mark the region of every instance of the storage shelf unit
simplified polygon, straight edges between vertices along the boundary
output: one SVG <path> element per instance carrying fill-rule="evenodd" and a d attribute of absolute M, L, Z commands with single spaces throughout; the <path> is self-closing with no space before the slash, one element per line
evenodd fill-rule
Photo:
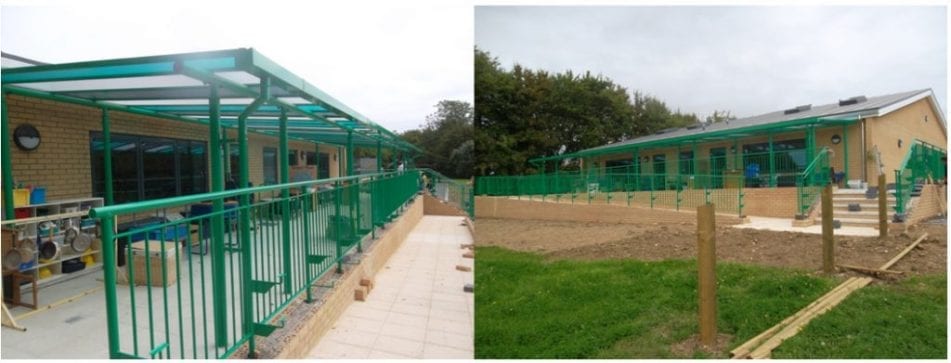
<path fill-rule="evenodd" d="M 39 258 L 39 245 L 31 263 L 21 264 L 20 272 L 34 274 L 40 286 L 46 285 L 75 276 L 79 276 L 101 269 L 102 261 L 100 233 L 94 220 L 85 215 L 76 215 L 81 212 L 88 212 L 90 209 L 103 206 L 103 198 L 78 198 L 16 207 L 16 213 L 20 219 L 42 217 L 49 217 L 48 221 L 17 223 L 16 227 L 17 233 L 15 239 L 20 240 L 27 239 L 36 243 L 37 239 L 45 242 L 51 239 L 59 246 L 59 254 L 51 260 L 44 260 Z M 65 243 L 66 231 L 71 226 L 78 227 L 82 233 L 92 236 L 92 243 L 86 250 L 78 252 L 73 250 L 71 246 Z M 81 270 L 70 273 L 65 273 L 63 268 L 66 261 L 77 259 L 81 260 L 86 256 L 92 256 L 94 263 Z M 51 274 L 39 273 L 46 268 Z"/>

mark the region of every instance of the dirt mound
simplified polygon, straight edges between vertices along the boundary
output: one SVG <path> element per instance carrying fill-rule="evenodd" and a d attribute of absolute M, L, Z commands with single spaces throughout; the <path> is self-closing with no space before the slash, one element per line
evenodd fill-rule
<path fill-rule="evenodd" d="M 477 220 L 476 244 L 481 246 L 494 245 L 516 250 L 538 253 L 557 259 L 632 259 L 645 260 L 688 259 L 696 257 L 696 227 L 690 223 L 609 224 L 601 223 L 490 219 Z M 946 226 L 938 224 L 922 224 L 904 233 L 896 231 L 887 238 L 853 237 L 840 236 L 836 238 L 836 263 L 876 268 L 892 258 L 924 232 L 929 232 L 929 237 L 891 269 L 913 274 L 946 273 Z M 821 235 L 731 228 L 724 226 L 717 229 L 716 238 L 718 260 L 723 261 L 811 270 L 818 270 L 821 266 Z"/>

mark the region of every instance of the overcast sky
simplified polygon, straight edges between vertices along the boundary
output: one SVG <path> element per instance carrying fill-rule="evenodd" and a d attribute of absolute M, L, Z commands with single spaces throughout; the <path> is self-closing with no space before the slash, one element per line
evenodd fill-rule
<path fill-rule="evenodd" d="M 247 47 L 253 48 L 374 121 L 392 130 L 403 131 L 418 127 L 427 115 L 435 111 L 434 105 L 444 99 L 472 101 L 472 7 L 459 5 L 445 6 L 420 6 L 377 4 L 346 5 L 343 1 L 328 6 L 316 1 L 311 5 L 283 4 L 267 7 L 267 2 L 215 5 L 203 8 L 181 3 L 170 5 L 160 2 L 132 7 L 113 4 L 93 6 L 1 7 L 0 50 L 44 62 L 55 63 Z"/>
<path fill-rule="evenodd" d="M 775 111 L 802 104 L 825 104 L 856 95 L 874 96 L 926 88 L 933 89 L 943 110 L 947 110 L 947 42 L 946 9 L 942 7 L 878 7 L 477 7 L 475 11 L 475 44 L 490 53 L 508 70 L 515 63 L 535 69 L 600 73 L 632 91 L 639 90 L 660 98 L 671 108 L 706 116 L 714 110 L 728 110 L 740 117 Z"/>

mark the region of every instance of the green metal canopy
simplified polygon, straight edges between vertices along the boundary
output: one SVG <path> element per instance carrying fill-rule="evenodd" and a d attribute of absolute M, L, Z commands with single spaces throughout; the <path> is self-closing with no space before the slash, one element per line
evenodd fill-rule
<path fill-rule="evenodd" d="M 277 136 L 281 117 L 287 117 L 289 135 L 293 139 L 346 146 L 350 133 L 354 146 L 383 146 L 410 153 L 421 152 L 421 150 L 250 48 L 226 50 L 119 59 L 5 68 L 0 76 L 4 92 L 182 121 L 209 124 L 212 106 L 209 101 L 212 85 L 217 86 L 220 99 L 219 113 L 223 127 L 237 127 L 239 118 L 247 118 L 249 131 Z"/>

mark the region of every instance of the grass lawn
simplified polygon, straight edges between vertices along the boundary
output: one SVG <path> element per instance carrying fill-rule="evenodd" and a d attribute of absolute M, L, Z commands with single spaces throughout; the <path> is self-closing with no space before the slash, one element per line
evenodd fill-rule
<path fill-rule="evenodd" d="M 773 358 L 920 358 L 943 359 L 947 358 L 947 297 L 946 293 L 947 275 L 914 277 L 895 284 L 870 286 L 856 292 L 836 308 L 812 321 L 803 331 L 783 344 L 773 352 Z"/>
<path fill-rule="evenodd" d="M 538 255 L 511 251 L 495 247 L 479 247 L 476 269 L 475 358 L 681 358 L 670 347 L 697 333 L 696 296 L 696 267 L 693 261 L 644 262 L 629 260 L 601 261 L 548 261 Z M 720 333 L 732 335 L 731 348 L 753 337 L 803 307 L 835 286 L 839 282 L 800 271 L 721 263 L 718 267 L 718 329 Z M 941 304 L 940 339 L 944 342 L 944 298 L 930 304 Z M 706 355 L 696 353 L 690 357 L 701 358 Z M 920 307 L 908 306 L 911 311 Z M 928 330 L 933 335 L 940 333 Z"/>

